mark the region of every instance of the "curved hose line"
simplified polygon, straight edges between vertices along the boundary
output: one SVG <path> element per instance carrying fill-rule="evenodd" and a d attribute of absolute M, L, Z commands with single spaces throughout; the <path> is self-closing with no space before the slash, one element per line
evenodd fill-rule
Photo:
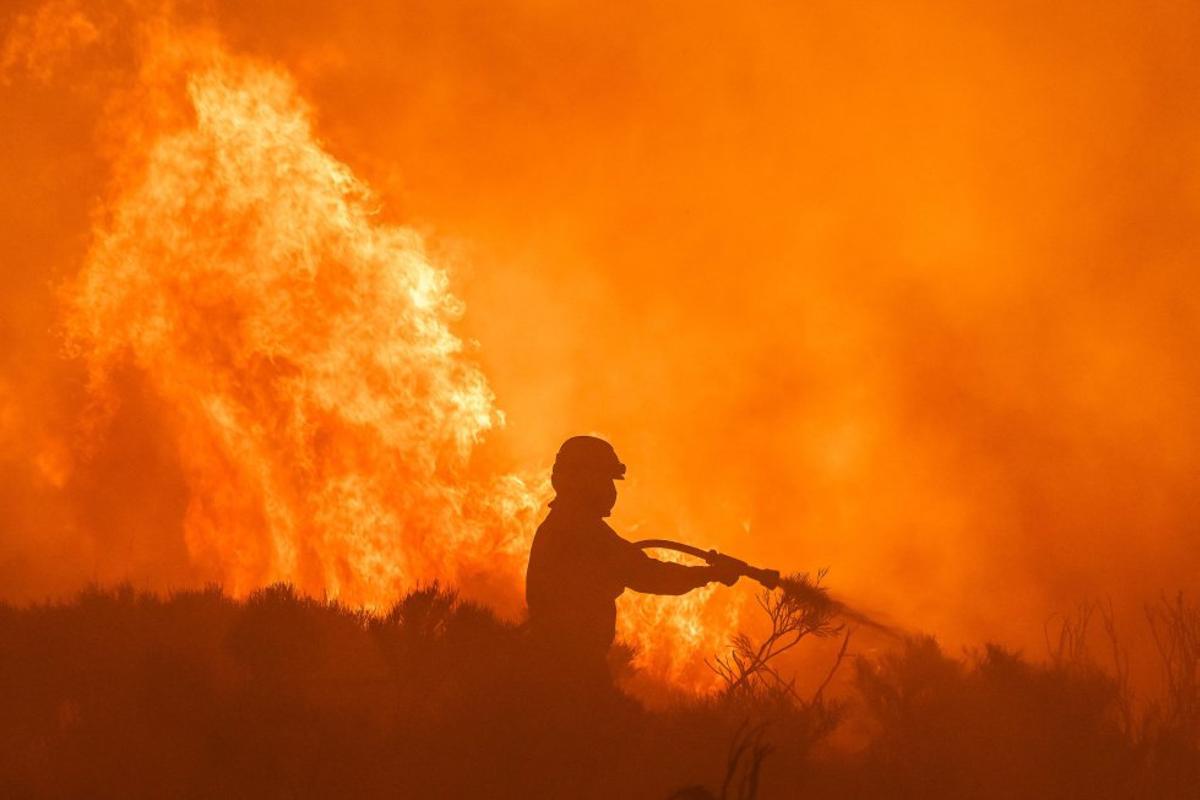
<path fill-rule="evenodd" d="M 768 589 L 773 590 L 780 584 L 780 571 L 754 567 L 739 559 L 719 553 L 715 550 L 706 550 L 688 544 L 662 539 L 649 539 L 635 542 L 634 545 L 642 549 L 668 549 L 694 556 L 714 566 L 724 566 L 756 581 Z"/>

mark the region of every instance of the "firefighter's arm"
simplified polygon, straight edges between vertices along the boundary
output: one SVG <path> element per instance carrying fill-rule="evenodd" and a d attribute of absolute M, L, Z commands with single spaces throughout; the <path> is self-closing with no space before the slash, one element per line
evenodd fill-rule
<path fill-rule="evenodd" d="M 689 566 L 656 560 L 631 544 L 623 542 L 622 560 L 625 586 L 637 592 L 668 595 L 680 595 L 718 580 L 727 585 L 733 585 L 739 577 L 738 573 L 716 566 Z"/>

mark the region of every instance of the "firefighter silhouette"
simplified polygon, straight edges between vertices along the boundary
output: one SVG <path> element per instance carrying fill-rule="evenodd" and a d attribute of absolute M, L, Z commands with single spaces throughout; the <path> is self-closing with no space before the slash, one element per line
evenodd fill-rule
<path fill-rule="evenodd" d="M 644 593 L 678 596 L 716 581 L 732 586 L 740 576 L 736 569 L 724 566 L 688 566 L 656 560 L 619 535 L 605 522 L 617 500 L 616 481 L 624 478 L 626 468 L 608 442 L 593 436 L 576 436 L 566 440 L 558 451 L 551 478 L 556 495 L 533 540 L 526 578 L 526 596 L 531 636 L 550 667 L 560 679 L 582 690 L 611 686 L 606 657 L 615 635 L 616 599 L 627 589 Z"/>

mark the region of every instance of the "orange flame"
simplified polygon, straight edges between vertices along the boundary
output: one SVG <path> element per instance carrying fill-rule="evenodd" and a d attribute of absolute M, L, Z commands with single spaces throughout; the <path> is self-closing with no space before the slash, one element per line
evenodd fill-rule
<path fill-rule="evenodd" d="M 184 525 L 188 554 L 201 571 L 239 595 L 271 581 L 290 581 L 305 591 L 378 608 L 418 582 L 443 580 L 510 610 L 518 605 L 529 543 L 545 491 L 513 475 L 483 480 L 469 470 L 469 457 L 482 436 L 503 421 L 487 382 L 450 326 L 464 309 L 448 290 L 447 272 L 430 262 L 418 231 L 380 221 L 370 189 L 315 139 L 309 110 L 284 71 L 231 55 L 207 35 L 183 39 L 164 28 L 149 36 L 155 82 L 142 101 L 156 104 L 151 119 L 175 121 L 164 129 L 132 135 L 123 171 L 82 272 L 68 290 L 70 342 L 86 363 L 101 419 L 119 402 L 112 376 L 125 364 L 134 365 L 169 409 L 189 496 Z M 708 608 L 711 590 L 680 600 L 628 599 L 622 635 L 639 646 L 639 663 L 658 675 L 679 678 L 685 666 L 713 652 L 732 620 L 726 603 L 724 625 Z"/>
<path fill-rule="evenodd" d="M 501 421 L 486 381 L 448 325 L 462 310 L 447 290 L 447 275 L 428 261 L 416 231 L 378 223 L 368 189 L 314 140 L 308 111 L 286 74 L 215 51 L 186 73 L 186 93 L 195 122 L 161 135 L 150 146 L 140 178 L 119 188 L 82 273 L 70 292 L 71 338 L 88 363 L 93 393 L 108 403 L 110 374 L 126 359 L 144 373 L 176 417 L 179 452 L 192 494 L 184 527 L 191 556 L 239 592 L 273 580 L 293 580 L 308 591 L 325 591 L 353 602 L 384 603 L 406 584 L 436 577 L 459 582 L 482 570 L 515 571 L 523 548 L 520 517 L 532 507 L 532 494 L 517 480 L 478 485 L 465 481 L 465 461 L 482 434 Z"/>

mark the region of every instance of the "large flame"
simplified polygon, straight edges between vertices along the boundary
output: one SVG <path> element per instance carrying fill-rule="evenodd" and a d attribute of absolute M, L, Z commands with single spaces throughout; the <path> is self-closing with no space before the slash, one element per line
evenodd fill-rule
<path fill-rule="evenodd" d="M 372 192 L 314 138 L 309 111 L 286 72 L 231 55 L 208 36 L 185 39 L 165 28 L 149 39 L 158 87 L 141 100 L 160 104 L 160 117 L 180 122 L 132 139 L 136 164 L 111 197 L 82 272 L 68 290 L 70 341 L 88 367 L 89 387 L 101 416 L 121 401 L 112 377 L 126 364 L 135 367 L 166 407 L 188 491 L 184 530 L 189 556 L 201 572 L 240 594 L 273 581 L 290 581 L 307 592 L 380 608 L 417 583 L 441 580 L 510 610 L 519 600 L 524 565 L 544 490 L 511 475 L 482 480 L 468 468 L 472 451 L 487 431 L 503 421 L 486 380 L 450 327 L 463 309 L 449 291 L 447 273 L 430 261 L 418 231 L 380 221 Z M 694 654 L 709 654 L 726 631 L 701 623 L 711 590 L 669 605 L 644 598 L 630 600 L 622 635 L 638 646 L 640 662 L 661 675 L 676 675 Z"/>
<path fill-rule="evenodd" d="M 92 391 L 107 403 L 111 373 L 126 360 L 137 368 L 171 409 L 179 456 L 190 490 L 184 529 L 194 560 L 236 592 L 281 579 L 354 602 L 385 603 L 406 585 L 437 578 L 459 583 L 489 571 L 513 573 L 526 543 L 521 534 L 532 497 L 516 479 L 483 485 L 466 480 L 465 465 L 473 446 L 500 418 L 483 375 L 463 354 L 463 344 L 448 327 L 461 308 L 448 291 L 446 273 L 429 262 L 418 232 L 377 222 L 370 191 L 314 139 L 308 112 L 286 74 L 209 49 L 184 60 L 184 82 L 192 120 L 180 129 L 164 131 L 149 144 L 140 176 L 118 189 L 82 273 L 70 292 L 72 340 L 88 364 Z"/>

